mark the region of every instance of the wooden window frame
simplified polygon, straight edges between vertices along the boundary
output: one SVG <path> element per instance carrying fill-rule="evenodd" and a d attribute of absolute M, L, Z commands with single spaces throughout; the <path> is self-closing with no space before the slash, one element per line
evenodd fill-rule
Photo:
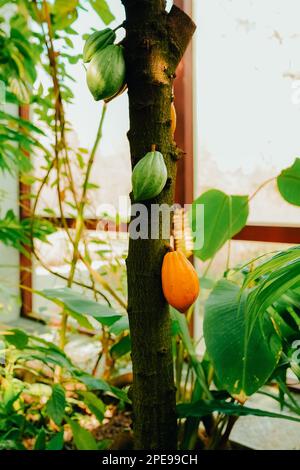
<path fill-rule="evenodd" d="M 179 147 L 185 150 L 185 156 L 178 163 L 176 190 L 175 200 L 182 205 L 192 203 L 194 196 L 194 147 L 193 124 L 193 52 L 191 43 L 177 71 L 177 76 L 174 87 L 175 103 L 177 114 L 177 128 L 175 134 L 175 139 Z M 243 230 L 232 238 L 236 240 L 279 243 L 296 244 L 300 243 L 300 227 L 267 225 L 254 225 L 250 224 L 243 228 Z M 29 317 L 32 310 L 32 295 L 30 291 L 32 288 L 32 261 L 20 253 L 20 284 L 30 289 L 21 289 L 21 299 L 22 303 L 21 312 L 22 316 Z M 20 203 L 20 219 L 30 216 L 30 187 L 21 182 L 19 183 Z M 175 0 L 174 3 L 192 17 L 193 11 L 192 4 L 192 0 Z M 19 111 L 19 115 L 24 119 L 30 119 L 29 106 L 20 106 Z M 91 230 L 95 230 L 99 221 L 92 219 L 86 219 L 87 227 Z M 67 219 L 68 226 L 72 227 L 74 223 L 74 219 Z M 119 228 L 122 231 L 126 230 L 126 225 Z"/>

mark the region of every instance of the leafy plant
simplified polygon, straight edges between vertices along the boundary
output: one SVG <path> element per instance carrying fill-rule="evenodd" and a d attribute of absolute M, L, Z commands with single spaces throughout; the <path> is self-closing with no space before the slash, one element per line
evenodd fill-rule
<path fill-rule="evenodd" d="M 74 100 L 70 67 L 81 59 L 81 54 L 76 53 L 72 39 L 77 34 L 74 23 L 89 3 L 106 25 L 114 19 L 106 0 L 69 1 L 14 0 L 14 14 L 8 22 L 0 18 L 0 79 L 6 84 L 6 102 L 16 105 L 30 104 L 37 122 L 33 124 L 6 111 L 0 110 L 0 170 L 5 173 L 18 174 L 23 182 L 35 189 L 26 196 L 31 202 L 31 215 L 22 222 L 12 210 L 0 216 L 0 241 L 28 255 L 29 249 L 43 268 L 66 282 L 66 287 L 35 292 L 58 306 L 61 317 L 58 345 L 16 329 L 2 331 L 6 364 L 1 366 L 0 449 L 16 449 L 57 450 L 76 447 L 81 450 L 105 448 L 110 444 L 104 439 L 99 442 L 84 426 L 82 417 L 91 416 L 101 425 L 108 407 L 113 403 L 121 409 L 132 406 L 127 392 L 113 385 L 123 365 L 132 349 L 134 361 L 144 346 L 143 335 L 151 334 L 155 344 L 160 338 L 159 360 L 147 361 L 144 349 L 142 358 L 146 372 L 144 386 L 132 390 L 152 390 L 146 398 L 155 402 L 155 422 L 160 420 L 169 432 L 162 434 L 173 443 L 175 434 L 167 425 L 167 416 L 174 431 L 174 407 L 169 399 L 172 382 L 171 356 L 163 363 L 167 351 L 169 326 L 166 309 L 162 306 L 160 282 L 154 282 L 145 295 L 133 297 L 137 284 L 141 293 L 145 277 L 141 273 L 139 250 L 141 246 L 148 257 L 149 278 L 157 279 L 160 255 L 165 250 L 160 239 L 155 247 L 132 243 L 128 264 L 131 297 L 129 311 L 132 315 L 133 335 L 129 333 L 123 259 L 113 255 L 111 246 L 89 234 L 85 215 L 90 207 L 89 194 L 96 187 L 91 181 L 91 171 L 102 136 L 107 104 L 103 104 L 96 136 L 91 151 L 80 147 L 71 148 L 68 137 L 72 127 L 66 116 L 66 106 Z M 285 384 L 288 367 L 299 377 L 299 364 L 295 358 L 295 342 L 299 339 L 300 285 L 299 246 L 263 260 L 252 260 L 246 265 L 230 269 L 230 248 L 228 254 L 224 277 L 218 283 L 212 282 L 212 289 L 205 308 L 204 333 L 207 350 L 202 358 L 198 356 L 196 343 L 190 335 L 191 310 L 184 316 L 172 309 L 172 340 L 177 400 L 180 448 L 225 448 L 237 417 L 248 415 L 277 417 L 299 421 L 298 417 L 243 406 L 247 398 L 257 392 L 269 394 L 283 407 L 300 416 L 299 407 Z M 193 253 L 201 260 L 212 262 L 219 250 L 246 225 L 251 200 L 261 188 L 250 196 L 229 195 L 213 188 L 195 199 L 190 216 L 193 229 L 197 207 L 204 203 L 204 246 Z M 64 351 L 68 338 L 70 318 L 100 341 L 102 348 L 92 375 L 76 367 Z M 47 266 L 39 253 L 37 240 L 45 242 L 48 235 L 59 229 L 64 230 L 71 249 L 70 269 L 66 276 Z M 300 191 L 299 158 L 277 177 L 278 190 L 287 202 L 298 205 Z M 170 158 L 167 168 L 175 166 L 177 152 L 168 129 L 157 138 L 165 148 L 163 154 Z M 56 194 L 57 208 L 45 207 L 41 216 L 38 210 L 45 188 L 53 188 Z M 168 123 L 172 84 L 170 78 L 169 94 L 157 100 L 169 106 L 161 106 L 159 119 Z M 151 406 L 145 408 L 149 418 L 145 421 L 149 427 L 142 437 L 143 442 L 158 442 L 151 421 Z M 108 263 L 104 269 L 94 270 L 90 248 L 92 243 L 98 245 L 97 255 Z M 143 155 L 144 149 L 140 142 L 141 132 L 131 132 L 134 153 Z M 150 366 L 157 372 L 164 371 L 154 391 L 147 371 Z M 89 275 L 89 282 L 84 285 L 76 274 L 79 262 L 83 264 Z M 139 311 L 146 303 L 151 315 L 142 326 Z M 164 408 L 157 407 L 158 393 L 161 387 L 167 392 L 168 399 L 162 400 Z M 270 394 L 263 386 L 271 381 L 277 383 L 277 394 Z M 41 158 L 41 174 L 35 174 L 33 158 Z M 168 64 L 174 69 L 185 47 L 181 48 L 176 59 L 172 48 L 173 63 Z M 41 68 L 48 79 L 42 82 L 38 76 Z M 142 406 L 137 407 L 139 424 L 143 416 Z M 68 218 L 74 218 L 74 229 L 69 229 Z M 107 281 L 108 275 L 116 280 L 116 287 Z M 65 434 L 72 432 L 72 440 L 66 443 Z M 143 54 L 146 50 L 142 36 L 140 42 Z M 130 368 L 127 384 L 133 380 Z M 102 360 L 101 374 L 96 369 Z M 134 125 L 144 125 L 139 118 Z M 167 407 L 171 413 L 164 415 Z M 152 91 L 158 89 L 156 82 Z"/>
<path fill-rule="evenodd" d="M 73 443 L 77 449 L 82 450 L 96 449 L 103 444 L 96 442 L 89 430 L 86 429 L 77 421 L 85 416 L 77 410 L 87 409 L 89 414 L 94 415 L 100 424 L 103 420 L 106 410 L 106 406 L 101 398 L 107 395 L 128 404 L 129 400 L 126 393 L 103 380 L 96 378 L 77 368 L 64 353 L 54 344 L 16 329 L 1 331 L 1 337 L 6 346 L 2 353 L 5 360 L 5 366 L 0 369 L 0 445 L 2 449 L 18 449 L 33 448 L 37 450 L 59 450 L 68 445 L 62 438 L 68 424 L 73 432 Z M 63 369 L 61 384 L 55 383 L 55 370 L 58 365 Z"/>

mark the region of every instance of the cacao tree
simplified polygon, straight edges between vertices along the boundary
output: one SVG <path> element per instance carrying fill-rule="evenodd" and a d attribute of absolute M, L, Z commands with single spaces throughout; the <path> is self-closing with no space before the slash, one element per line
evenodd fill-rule
<path fill-rule="evenodd" d="M 167 184 L 159 196 L 145 203 L 148 210 L 153 203 L 173 205 L 176 174 L 176 164 L 182 153 L 173 140 L 171 119 L 172 91 L 177 67 L 194 33 L 195 26 L 191 19 L 180 9 L 174 5 L 168 14 L 165 0 L 122 0 L 126 13 L 126 37 L 124 41 L 129 100 L 130 128 L 128 135 L 133 169 L 141 158 L 155 146 L 157 150 L 163 154 L 168 172 Z M 166 249 L 164 238 L 152 239 L 150 235 L 147 239 L 130 239 L 127 263 L 128 283 L 128 311 L 131 334 L 132 348 L 133 378 L 132 395 L 134 418 L 135 449 L 175 449 L 177 444 L 176 431 L 175 392 L 173 373 L 169 309 L 162 292 L 161 277 L 161 268 Z M 150 209 L 148 211 L 148 233 L 151 233 Z"/>

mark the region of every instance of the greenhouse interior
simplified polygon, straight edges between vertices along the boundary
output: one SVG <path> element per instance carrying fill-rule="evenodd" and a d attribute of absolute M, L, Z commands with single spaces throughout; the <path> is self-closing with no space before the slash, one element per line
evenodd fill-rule
<path fill-rule="evenodd" d="M 0 0 L 0 451 L 10 451 L 97 451 L 98 463 L 123 464 L 138 451 L 155 451 L 153 464 L 199 464 L 206 450 L 251 451 L 300 450 L 300 57 L 299 2 L 295 0 L 167 0 Z"/>

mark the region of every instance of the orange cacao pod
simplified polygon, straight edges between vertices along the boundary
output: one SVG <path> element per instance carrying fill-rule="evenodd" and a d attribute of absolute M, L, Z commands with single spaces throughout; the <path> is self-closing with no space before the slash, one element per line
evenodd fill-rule
<path fill-rule="evenodd" d="M 171 106 L 171 127 L 172 135 L 176 134 L 175 133 L 177 122 L 177 118 L 176 109 L 174 103 L 172 103 Z"/>
<path fill-rule="evenodd" d="M 182 313 L 186 312 L 191 305 L 195 302 L 199 294 L 200 287 L 197 273 L 194 267 L 181 251 L 169 251 L 164 258 L 162 268 L 162 286 L 164 295 L 168 303 Z"/>

